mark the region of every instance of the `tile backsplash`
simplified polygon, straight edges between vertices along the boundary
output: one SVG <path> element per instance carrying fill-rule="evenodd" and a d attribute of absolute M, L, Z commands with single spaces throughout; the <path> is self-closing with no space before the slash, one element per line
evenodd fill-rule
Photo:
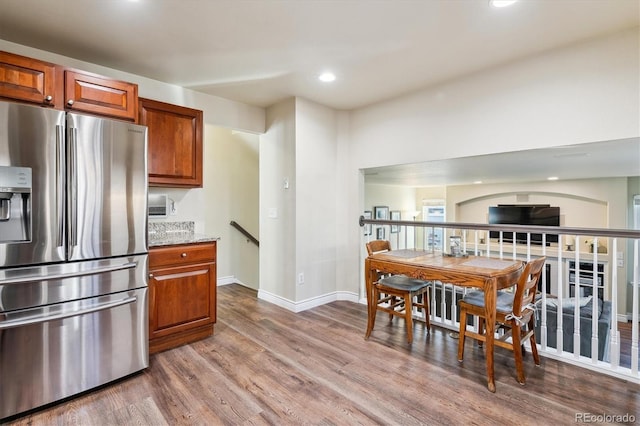
<path fill-rule="evenodd" d="M 169 222 L 160 222 L 150 221 L 148 224 L 149 232 L 149 236 L 153 238 L 162 238 L 168 234 L 182 233 L 186 233 L 193 234 L 194 232 L 195 225 L 193 221 Z"/>

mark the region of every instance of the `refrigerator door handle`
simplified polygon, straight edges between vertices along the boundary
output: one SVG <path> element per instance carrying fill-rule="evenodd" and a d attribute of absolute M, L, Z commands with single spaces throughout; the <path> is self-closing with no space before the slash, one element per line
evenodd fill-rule
<path fill-rule="evenodd" d="M 56 191 L 57 236 L 56 241 L 56 245 L 61 248 L 64 244 L 63 238 L 64 220 L 64 201 L 63 197 L 64 191 L 64 170 L 61 169 L 64 162 L 63 154 L 64 150 L 62 145 L 64 138 L 64 133 L 63 126 L 59 125 L 56 125 Z"/>
<path fill-rule="evenodd" d="M 43 313 L 48 308 L 36 308 L 27 311 L 40 312 L 36 315 L 25 318 L 21 318 L 13 320 L 0 321 L 0 330 L 2 330 L 53 321 L 70 317 L 83 315 L 99 311 L 106 310 L 119 306 L 136 302 L 138 297 L 134 296 L 110 302 L 94 304 L 86 308 L 63 311 L 52 314 Z"/>
<path fill-rule="evenodd" d="M 70 168 L 69 172 L 71 188 L 70 190 L 71 204 L 70 211 L 71 222 L 69 228 L 70 247 L 69 248 L 69 258 L 71 258 L 73 249 L 78 243 L 77 236 L 78 232 L 77 227 L 78 202 L 77 185 L 77 128 L 69 128 L 69 136 L 70 148 L 69 155 L 70 159 L 68 167 Z"/>
<path fill-rule="evenodd" d="M 105 273 L 128 269 L 133 269 L 138 266 L 138 262 L 128 262 L 122 264 L 99 267 L 91 269 L 75 271 L 63 273 L 55 273 L 47 274 L 35 273 L 31 275 L 20 277 L 12 277 L 5 280 L 0 280 L 0 285 L 15 284 L 41 281 L 48 280 L 73 278 L 75 277 L 100 274 Z"/>

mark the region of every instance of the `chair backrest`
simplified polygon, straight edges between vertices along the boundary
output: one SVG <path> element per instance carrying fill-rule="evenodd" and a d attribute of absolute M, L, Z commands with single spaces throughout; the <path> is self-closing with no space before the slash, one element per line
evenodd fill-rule
<path fill-rule="evenodd" d="M 529 261 L 525 266 L 523 271 L 518 280 L 517 285 L 516 292 L 514 296 L 513 313 L 517 316 L 521 316 L 523 308 L 530 304 L 534 303 L 539 280 L 541 279 L 542 271 L 546 259 L 545 257 L 541 257 L 534 260 Z"/>
<path fill-rule="evenodd" d="M 366 244 L 367 251 L 369 256 L 376 253 L 383 252 L 391 251 L 390 241 L 386 240 L 375 240 L 367 243 Z"/>

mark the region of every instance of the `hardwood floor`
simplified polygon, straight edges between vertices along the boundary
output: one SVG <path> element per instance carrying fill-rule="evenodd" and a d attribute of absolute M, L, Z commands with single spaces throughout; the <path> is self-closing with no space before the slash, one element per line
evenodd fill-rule
<path fill-rule="evenodd" d="M 632 345 L 632 322 L 618 322 L 617 326 L 620 334 L 620 340 L 621 344 L 620 349 L 620 365 L 629 369 L 631 365 L 632 351 L 631 352 Z"/>
<path fill-rule="evenodd" d="M 12 420 L 7 424 L 108 425 L 138 424 L 143 425 L 239 425 L 294 424 L 347 425 L 534 424 L 574 424 L 577 413 L 617 415 L 633 414 L 638 422 L 640 402 L 640 386 L 621 380 L 544 358 L 540 367 L 535 367 L 529 353 L 525 358 L 526 386 L 516 383 L 513 358 L 510 352 L 496 349 L 496 394 L 491 394 L 486 388 L 484 356 L 478 347 L 469 342 L 463 363 L 457 363 L 457 340 L 450 336 L 450 331 L 434 327 L 430 335 L 425 336 L 423 323 L 415 324 L 413 345 L 407 345 L 403 319 L 394 319 L 391 325 L 381 313 L 369 341 L 363 340 L 367 318 L 365 306 L 343 301 L 335 302 L 296 314 L 256 298 L 255 291 L 236 285 L 218 287 L 218 320 L 213 337 L 151 356 L 149 369 L 141 373 L 61 403 Z"/>

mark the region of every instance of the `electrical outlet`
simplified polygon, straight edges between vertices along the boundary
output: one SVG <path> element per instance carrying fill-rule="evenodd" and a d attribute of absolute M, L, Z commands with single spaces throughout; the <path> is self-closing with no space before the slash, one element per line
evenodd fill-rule
<path fill-rule="evenodd" d="M 299 273 L 298 278 L 298 284 L 300 285 L 304 284 L 304 273 Z"/>
<path fill-rule="evenodd" d="M 624 253 L 622 252 L 617 252 L 616 260 L 617 262 L 617 267 L 624 267 Z"/>

